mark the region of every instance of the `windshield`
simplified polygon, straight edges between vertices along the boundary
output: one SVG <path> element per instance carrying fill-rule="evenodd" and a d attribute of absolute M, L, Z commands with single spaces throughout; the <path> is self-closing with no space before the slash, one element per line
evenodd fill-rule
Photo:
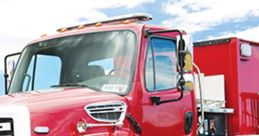
<path fill-rule="evenodd" d="M 119 94 L 124 94 L 131 88 L 133 73 L 133 63 L 136 46 L 136 38 L 134 32 L 125 30 L 123 31 L 115 31 L 91 33 L 60 38 L 44 41 L 27 46 L 23 52 L 17 67 L 9 89 L 9 93 L 23 92 L 35 90 L 42 90 L 54 87 L 86 87 L 91 88 L 97 91 L 109 92 Z"/>

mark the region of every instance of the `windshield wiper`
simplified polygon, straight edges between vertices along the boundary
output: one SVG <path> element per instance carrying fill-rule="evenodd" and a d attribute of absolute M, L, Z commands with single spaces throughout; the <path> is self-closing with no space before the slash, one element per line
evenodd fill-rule
<path fill-rule="evenodd" d="M 75 83 L 64 83 L 66 84 L 53 85 L 50 87 L 87 87 L 89 86 L 81 84 Z"/>
<path fill-rule="evenodd" d="M 50 86 L 53 88 L 64 87 L 72 87 L 83 88 L 87 88 L 97 91 L 102 91 L 98 88 L 89 86 L 84 84 L 72 83 L 63 83 L 65 84 L 54 85 Z"/>

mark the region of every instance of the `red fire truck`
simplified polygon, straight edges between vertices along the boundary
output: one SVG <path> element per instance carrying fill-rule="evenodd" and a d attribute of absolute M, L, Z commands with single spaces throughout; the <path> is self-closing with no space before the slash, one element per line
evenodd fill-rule
<path fill-rule="evenodd" d="M 110 135 L 178 136 L 183 135 L 248 135 L 259 134 L 258 93 L 256 80 L 259 73 L 256 67 L 259 63 L 258 58 L 259 44 L 252 42 L 234 38 L 200 42 L 193 44 L 190 37 L 185 31 L 145 24 L 142 23 L 152 19 L 151 15 L 141 14 L 134 14 L 92 23 L 58 29 L 58 34 L 50 36 L 45 35 L 38 39 L 29 43 L 22 52 L 7 55 L 5 59 L 5 96 L 0 96 L 0 135 L 22 136 L 37 135 L 43 136 L 48 135 L 58 135 L 66 136 L 89 135 L 93 136 Z M 19 56 L 16 66 L 10 69 L 7 65 L 10 58 L 17 55 Z"/>
<path fill-rule="evenodd" d="M 212 88 L 208 89 L 204 89 L 204 93 L 215 95 L 222 95 L 221 98 L 216 98 L 216 100 L 220 100 L 226 103 L 219 107 L 227 107 L 232 108 L 233 111 L 225 108 L 223 113 L 232 113 L 227 115 L 227 117 L 221 115 L 213 116 L 212 110 L 205 108 L 208 112 L 207 116 L 205 120 L 214 122 L 218 122 L 217 127 L 220 128 L 225 125 L 225 127 L 222 131 L 227 131 L 229 135 L 238 135 L 259 134 L 259 94 L 258 87 L 259 89 L 258 79 L 259 71 L 257 67 L 259 64 L 259 43 L 254 42 L 236 38 L 232 38 L 220 39 L 200 42 L 194 43 L 194 61 L 199 67 L 202 72 L 205 76 L 211 77 L 215 77 L 215 75 L 223 75 L 225 79 L 221 78 L 221 85 L 223 89 L 218 88 L 211 92 Z M 209 81 L 205 81 L 205 85 L 208 86 L 207 82 L 212 86 L 217 81 L 209 79 Z M 221 124 L 218 120 L 222 120 L 219 118 L 226 118 L 226 124 Z M 208 99 L 212 100 L 212 96 L 206 95 Z M 219 85 L 213 88 L 220 87 L 220 80 L 218 80 Z M 206 98 L 204 98 L 205 103 L 206 102 Z M 221 93 L 219 92 L 224 89 Z"/>

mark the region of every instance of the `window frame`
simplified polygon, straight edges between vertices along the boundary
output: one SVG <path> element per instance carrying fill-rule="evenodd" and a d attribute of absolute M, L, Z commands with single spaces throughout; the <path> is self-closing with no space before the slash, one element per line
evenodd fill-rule
<path fill-rule="evenodd" d="M 156 35 L 152 35 L 147 38 L 146 50 L 144 65 L 144 83 L 145 89 L 146 91 L 151 93 L 154 92 L 168 91 L 170 90 L 177 89 L 177 85 L 176 83 L 175 87 L 164 89 L 159 90 L 155 88 L 156 80 L 155 81 L 156 74 L 155 70 L 154 49 L 154 45 L 152 43 L 152 39 L 155 38 L 168 40 L 175 41 L 176 44 L 176 41 L 177 43 L 176 38 L 164 36 Z M 148 49 L 150 45 L 151 47 L 152 62 L 153 64 L 153 80 L 154 88 L 153 90 L 149 90 L 147 87 L 146 78 L 146 64 L 148 57 L 147 59 L 148 53 Z M 177 45 L 175 44 L 176 45 L 175 50 L 175 55 L 177 59 L 177 53 L 176 55 L 177 49 Z M 175 64 L 175 66 L 177 70 L 177 66 Z"/>

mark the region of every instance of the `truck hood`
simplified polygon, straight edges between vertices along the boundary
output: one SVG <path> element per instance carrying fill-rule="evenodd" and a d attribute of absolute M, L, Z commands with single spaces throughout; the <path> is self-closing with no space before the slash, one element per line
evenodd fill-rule
<path fill-rule="evenodd" d="M 31 113 L 32 112 L 38 112 L 51 111 L 53 112 L 61 110 L 65 108 L 68 109 L 78 107 L 78 106 L 83 108 L 85 105 L 96 102 L 111 101 L 120 101 L 124 98 L 116 94 L 99 92 L 86 88 L 53 88 L 53 89 L 37 91 L 28 92 L 24 93 L 20 93 L 12 94 L 0 97 L 0 105 L 24 105 L 28 107 Z"/>

